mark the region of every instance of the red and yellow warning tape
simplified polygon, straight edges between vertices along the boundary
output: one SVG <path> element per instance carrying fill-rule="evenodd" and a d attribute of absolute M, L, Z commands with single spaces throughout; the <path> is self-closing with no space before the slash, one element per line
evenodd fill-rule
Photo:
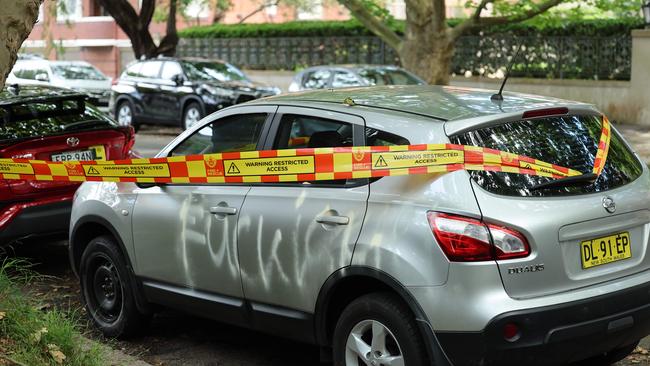
<path fill-rule="evenodd" d="M 557 178 L 581 175 L 579 171 L 559 166 L 528 157 L 491 149 L 473 146 L 450 144 L 423 144 L 417 145 L 315 148 L 238 152 L 158 158 L 105 161 L 56 162 L 21 159 L 0 159 L 0 179 L 80 182 L 85 181 L 137 182 L 144 183 L 236 183 L 259 182 L 292 182 L 349 179 L 450 172 L 461 170 L 497 171 Z M 604 166 L 609 148 L 610 130 L 609 121 L 605 117 L 593 173 L 600 174 Z"/>

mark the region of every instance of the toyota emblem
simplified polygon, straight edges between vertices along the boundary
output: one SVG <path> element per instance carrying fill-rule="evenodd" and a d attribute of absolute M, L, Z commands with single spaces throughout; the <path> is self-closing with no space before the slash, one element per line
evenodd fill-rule
<path fill-rule="evenodd" d="M 68 137 L 66 141 L 69 146 L 71 147 L 75 147 L 79 145 L 80 141 L 78 138 L 74 137 Z"/>
<path fill-rule="evenodd" d="M 614 213 L 616 210 L 616 205 L 614 201 L 611 197 L 607 196 L 603 198 L 602 203 L 603 206 L 608 213 Z"/>

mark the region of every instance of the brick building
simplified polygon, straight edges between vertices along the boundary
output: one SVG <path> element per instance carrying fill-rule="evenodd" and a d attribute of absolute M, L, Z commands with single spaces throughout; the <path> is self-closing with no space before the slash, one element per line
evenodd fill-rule
<path fill-rule="evenodd" d="M 111 17 L 107 15 L 96 0 L 57 0 L 65 6 L 66 12 L 61 12 L 53 19 L 50 11 L 41 9 L 40 19 L 23 47 L 23 52 L 44 55 L 47 44 L 53 41 L 56 51 L 44 56 L 51 59 L 84 60 L 93 64 L 109 76 L 116 77 L 133 58 L 130 41 Z M 343 20 L 350 18 L 349 12 L 333 0 L 312 0 L 314 4 L 305 10 L 282 5 L 276 6 L 268 6 L 250 16 L 265 0 L 235 0 L 231 9 L 226 13 L 221 21 L 228 24 L 237 23 L 246 18 L 245 23 L 285 22 L 298 19 L 303 20 Z M 212 24 L 213 12 L 208 8 L 200 6 L 197 1 L 197 5 L 190 5 L 182 16 L 178 16 L 177 25 L 179 29 L 194 25 L 203 25 Z M 447 16 L 452 17 L 462 16 L 466 11 L 462 5 L 463 0 L 448 0 Z M 405 18 L 403 0 L 387 0 L 387 8 L 398 18 Z M 155 40 L 164 37 L 165 24 L 152 22 L 150 28 Z M 140 0 L 129 0 L 137 9 Z"/>

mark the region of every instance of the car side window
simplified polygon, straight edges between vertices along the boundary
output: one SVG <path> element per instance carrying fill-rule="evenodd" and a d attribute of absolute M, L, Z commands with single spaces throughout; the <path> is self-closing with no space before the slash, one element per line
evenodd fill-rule
<path fill-rule="evenodd" d="M 142 67 L 140 71 L 140 76 L 145 78 L 156 79 L 159 77 L 160 72 L 163 62 L 161 61 L 149 61 L 144 63 L 143 63 Z"/>
<path fill-rule="evenodd" d="M 20 68 L 14 71 L 14 75 L 18 78 L 30 80 L 36 80 L 36 75 L 42 74 L 47 75 L 48 75 L 48 71 L 44 68 L 32 67 L 27 67 L 23 68 Z"/>
<path fill-rule="evenodd" d="M 366 127 L 365 131 L 366 141 L 366 146 L 385 146 L 404 145 L 408 145 L 411 143 L 406 138 L 387 132 L 378 130 L 373 128 Z"/>
<path fill-rule="evenodd" d="M 214 121 L 197 131 L 174 148 L 169 155 L 172 156 L 180 156 L 204 154 L 231 152 L 254 151 L 256 149 L 263 127 L 268 115 L 265 113 L 257 114 L 245 114 L 228 116 Z"/>
<path fill-rule="evenodd" d="M 327 87 L 331 76 L 331 72 L 326 69 L 321 69 L 310 72 L 304 77 L 303 82 L 303 87 L 306 89 L 322 89 Z"/>
<path fill-rule="evenodd" d="M 353 73 L 345 71 L 336 71 L 333 78 L 332 83 L 332 88 L 343 88 L 347 87 L 360 86 L 361 84 L 357 77 Z"/>
<path fill-rule="evenodd" d="M 183 71 L 179 63 L 172 61 L 168 61 L 164 63 L 164 64 L 161 75 L 161 79 L 169 81 L 172 81 L 174 76 L 183 74 Z"/>
<path fill-rule="evenodd" d="M 125 72 L 123 76 L 130 77 L 141 77 L 140 71 L 142 67 L 143 63 L 137 63 L 128 67 Z"/>
<path fill-rule="evenodd" d="M 317 117 L 289 114 L 282 117 L 274 145 L 274 149 L 290 149 L 307 148 L 334 147 L 353 146 L 352 127 L 350 123 L 341 122 Z"/>

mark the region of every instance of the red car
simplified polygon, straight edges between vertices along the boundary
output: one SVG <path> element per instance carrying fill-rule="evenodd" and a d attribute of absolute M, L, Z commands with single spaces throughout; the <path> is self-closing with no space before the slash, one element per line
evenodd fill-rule
<path fill-rule="evenodd" d="M 86 95 L 58 88 L 13 85 L 0 91 L 0 158 L 15 158 L 60 161 L 105 159 L 112 160 L 130 157 L 135 135 L 132 127 L 122 127 L 109 117 L 103 114 L 86 101 Z M 67 236 L 72 199 L 80 183 L 12 180 L 0 180 L 0 245 L 42 236 Z"/>

